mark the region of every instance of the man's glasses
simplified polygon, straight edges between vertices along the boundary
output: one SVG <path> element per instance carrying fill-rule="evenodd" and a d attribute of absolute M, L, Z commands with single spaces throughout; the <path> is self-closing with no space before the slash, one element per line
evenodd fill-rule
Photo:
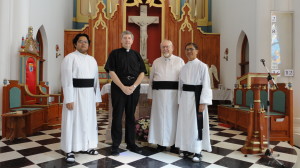
<path fill-rule="evenodd" d="M 194 51 L 196 49 L 194 48 L 187 48 L 184 50 L 189 51 Z"/>
<path fill-rule="evenodd" d="M 80 40 L 78 40 L 78 43 L 83 44 L 88 44 L 88 41 Z"/>

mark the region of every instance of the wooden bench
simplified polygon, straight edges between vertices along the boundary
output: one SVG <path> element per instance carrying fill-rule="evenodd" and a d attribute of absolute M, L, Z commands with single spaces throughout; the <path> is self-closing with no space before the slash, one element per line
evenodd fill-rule
<path fill-rule="evenodd" d="M 267 126 L 267 119 L 270 118 L 270 141 L 288 141 L 292 145 L 294 144 L 293 139 L 293 90 L 285 87 L 286 85 L 283 83 L 278 84 L 279 89 L 275 89 L 273 86 L 270 90 L 270 117 L 268 117 L 267 110 L 267 89 L 264 85 L 260 91 L 260 98 L 261 108 L 264 109 L 266 115 L 264 128 L 264 133 L 266 136 Z M 249 118 L 250 114 L 253 104 L 253 90 L 246 88 L 235 88 L 234 95 L 234 101 L 235 108 L 230 105 L 219 105 L 218 108 L 219 115 L 218 116 L 219 121 L 226 123 L 235 128 L 243 131 L 247 131 L 249 124 Z"/>

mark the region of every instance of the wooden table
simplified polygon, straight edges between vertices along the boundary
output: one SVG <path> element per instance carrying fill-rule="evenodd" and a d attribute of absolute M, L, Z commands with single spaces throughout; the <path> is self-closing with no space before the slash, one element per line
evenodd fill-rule
<path fill-rule="evenodd" d="M 6 117 L 6 121 L 5 128 L 2 129 L 6 129 L 7 133 L 6 134 L 6 138 L 12 141 L 16 138 L 22 137 L 20 138 L 26 138 L 26 134 L 25 125 L 26 127 L 25 117 L 30 114 L 28 113 L 21 113 L 21 114 L 13 112 L 9 112 L 9 113 L 2 114 L 2 117 Z"/>

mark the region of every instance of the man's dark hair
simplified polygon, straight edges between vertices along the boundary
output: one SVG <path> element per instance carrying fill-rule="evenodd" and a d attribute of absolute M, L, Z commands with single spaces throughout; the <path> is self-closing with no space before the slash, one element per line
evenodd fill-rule
<path fill-rule="evenodd" d="M 89 46 L 90 44 L 90 40 L 88 35 L 83 33 L 80 33 L 76 35 L 73 40 L 73 45 L 75 49 L 77 47 L 75 47 L 80 37 L 83 36 L 87 38 Z"/>
<path fill-rule="evenodd" d="M 187 43 L 185 46 L 185 48 L 188 46 L 192 45 L 197 51 L 198 49 L 198 45 L 194 43 L 190 42 L 191 43 Z"/>

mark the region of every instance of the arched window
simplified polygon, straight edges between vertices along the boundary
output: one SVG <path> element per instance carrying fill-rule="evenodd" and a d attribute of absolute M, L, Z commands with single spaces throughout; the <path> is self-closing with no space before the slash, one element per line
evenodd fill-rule
<path fill-rule="evenodd" d="M 43 62 L 45 61 L 43 57 L 43 42 L 42 35 L 39 29 L 36 36 L 36 41 L 38 42 L 39 54 L 40 58 L 39 67 L 39 81 L 43 81 Z"/>
<path fill-rule="evenodd" d="M 245 74 L 249 73 L 249 45 L 247 36 L 245 34 L 243 41 L 241 51 L 241 61 L 239 65 L 240 65 L 241 69 L 241 76 Z"/>

